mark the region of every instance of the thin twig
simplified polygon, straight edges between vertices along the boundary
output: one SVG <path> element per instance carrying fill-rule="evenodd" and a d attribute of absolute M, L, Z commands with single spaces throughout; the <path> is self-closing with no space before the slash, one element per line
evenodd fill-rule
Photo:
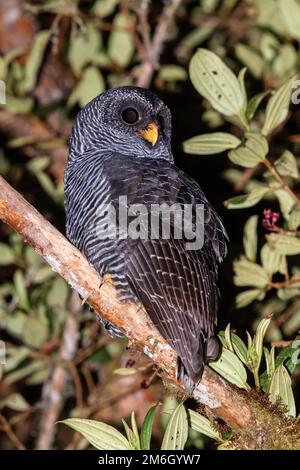
<path fill-rule="evenodd" d="M 2 424 L 2 428 L 3 432 L 5 432 L 9 438 L 13 443 L 18 450 L 26 450 L 26 448 L 19 439 L 13 430 L 10 424 L 5 417 L 1 414 L 0 415 L 0 423 Z"/>
<path fill-rule="evenodd" d="M 276 168 L 268 159 L 264 159 L 263 162 L 272 175 L 278 182 L 281 186 L 290 196 L 294 201 L 297 206 L 300 207 L 300 200 L 298 197 L 284 180 L 278 172 Z"/>
<path fill-rule="evenodd" d="M 169 27 L 176 13 L 176 12 L 183 0 L 171 0 L 164 8 L 154 32 L 152 42 L 147 39 L 145 44 L 145 37 L 143 34 L 144 44 L 147 53 L 140 67 L 139 75 L 137 81 L 137 86 L 148 88 L 150 84 L 161 55 L 165 43 L 167 39 Z M 146 19 L 142 16 L 142 22 Z M 147 38 L 147 31 L 144 32 Z M 144 11 L 142 15 L 145 15 Z"/>
<path fill-rule="evenodd" d="M 36 447 L 40 450 L 51 449 L 56 432 L 55 424 L 59 417 L 64 401 L 64 393 L 68 377 L 68 372 L 64 362 L 69 363 L 73 358 L 76 352 L 78 337 L 78 325 L 77 316 L 80 306 L 80 302 L 77 296 L 73 294 L 70 300 L 69 309 L 66 315 L 62 341 L 57 364 L 49 378 L 46 382 L 43 388 L 43 409 L 39 434 Z M 80 393 L 78 399 L 78 385 L 76 380 L 75 385 L 76 395 L 80 405 L 82 405 L 82 394 Z"/>

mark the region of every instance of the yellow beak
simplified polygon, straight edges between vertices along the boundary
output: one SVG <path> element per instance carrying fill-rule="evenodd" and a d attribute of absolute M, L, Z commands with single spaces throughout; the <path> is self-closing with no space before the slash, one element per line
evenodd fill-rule
<path fill-rule="evenodd" d="M 155 145 L 157 141 L 159 136 L 158 127 L 154 122 L 151 122 L 146 128 L 137 132 L 140 135 L 146 140 L 153 146 Z"/>

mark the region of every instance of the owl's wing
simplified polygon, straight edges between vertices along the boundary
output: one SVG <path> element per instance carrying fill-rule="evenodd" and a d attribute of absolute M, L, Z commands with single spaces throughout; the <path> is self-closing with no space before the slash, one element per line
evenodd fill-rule
<path fill-rule="evenodd" d="M 179 357 L 184 373 L 195 382 L 201 377 L 204 365 L 207 359 L 207 341 L 213 336 L 216 320 L 218 299 L 217 276 L 217 264 L 226 256 L 226 233 L 219 217 L 207 200 L 197 183 L 186 176 L 183 172 L 163 161 L 142 161 L 136 163 L 137 158 L 129 164 L 128 160 L 119 162 L 120 171 L 125 175 L 118 183 L 117 194 L 128 194 L 128 204 L 144 204 L 148 206 L 155 203 L 190 204 L 195 209 L 197 204 L 204 204 L 204 244 L 201 250 L 186 250 L 186 240 L 173 238 L 172 231 L 170 239 L 126 239 L 125 275 L 132 289 L 146 309 L 153 322 L 164 338 L 173 346 Z"/>

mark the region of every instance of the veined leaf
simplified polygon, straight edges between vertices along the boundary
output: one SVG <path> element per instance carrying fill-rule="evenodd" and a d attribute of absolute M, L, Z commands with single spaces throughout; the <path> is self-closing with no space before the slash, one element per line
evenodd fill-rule
<path fill-rule="evenodd" d="M 216 133 L 204 134 L 200 135 L 192 138 L 185 141 L 183 145 L 184 151 L 189 154 L 206 155 L 216 154 L 224 152 L 224 151 L 238 147 L 241 143 L 240 139 L 229 133 L 215 132 Z"/>
<path fill-rule="evenodd" d="M 102 450 L 130 450 L 131 447 L 127 439 L 117 430 L 113 427 L 104 423 L 88 419 L 84 419 L 70 418 L 59 422 L 65 424 L 81 434 L 85 439 L 97 449 Z"/>
<path fill-rule="evenodd" d="M 188 424 L 187 413 L 182 402 L 176 408 L 170 417 L 163 439 L 161 450 L 183 450 L 188 437 Z"/>
<path fill-rule="evenodd" d="M 190 419 L 191 428 L 196 431 L 207 436 L 208 437 L 214 439 L 219 442 L 223 442 L 223 440 L 222 436 L 218 430 L 214 428 L 209 420 L 205 417 L 194 411 L 190 409 L 187 412 Z"/>
<path fill-rule="evenodd" d="M 300 209 L 296 208 L 291 212 L 291 213 L 288 220 L 288 225 L 290 230 L 297 230 L 300 225 Z"/>
<path fill-rule="evenodd" d="M 246 256 L 249 260 L 254 262 L 256 261 L 257 249 L 257 231 L 258 217 L 259 216 L 255 215 L 249 218 L 245 225 L 244 230 L 244 235 L 243 240 L 244 248 Z"/>
<path fill-rule="evenodd" d="M 231 198 L 224 202 L 225 206 L 230 209 L 238 209 L 247 208 L 251 207 L 255 205 L 270 191 L 268 187 L 262 187 L 264 188 L 259 188 L 254 190 L 247 194 L 236 196 L 232 198 Z"/>
<path fill-rule="evenodd" d="M 214 109 L 227 116 L 239 116 L 243 115 L 245 107 L 245 98 L 237 78 L 231 70 L 227 66 L 217 55 L 210 51 L 205 49 L 198 49 L 191 60 L 190 67 L 190 75 L 193 85 L 200 94 L 209 100 Z"/>
<path fill-rule="evenodd" d="M 157 407 L 157 405 L 151 407 L 147 413 L 143 423 L 142 428 L 140 433 L 140 437 L 141 449 L 144 450 L 150 450 L 151 437 L 154 418 Z"/>
<path fill-rule="evenodd" d="M 268 242 L 270 246 L 274 248 L 276 252 L 282 255 L 296 255 L 300 253 L 300 239 L 293 236 L 277 234 L 273 233 L 266 236 Z"/>
<path fill-rule="evenodd" d="M 270 399 L 273 403 L 280 399 L 282 404 L 286 405 L 288 410 L 287 414 L 293 417 L 297 416 L 296 415 L 295 402 L 291 383 L 291 379 L 289 374 L 282 363 L 275 371 L 272 378 L 270 385 L 269 391 Z"/>
<path fill-rule="evenodd" d="M 290 104 L 293 87 L 297 75 L 295 75 L 284 83 L 273 95 L 270 99 L 267 106 L 266 111 L 265 123 L 262 130 L 262 134 L 266 136 L 270 134 L 287 118 Z"/>
<path fill-rule="evenodd" d="M 255 335 L 253 339 L 253 347 L 255 348 L 256 354 L 256 361 L 255 368 L 258 370 L 260 366 L 262 356 L 263 352 L 263 343 L 264 337 L 269 326 L 271 321 L 271 318 L 265 318 L 260 321 L 258 326 L 257 327 Z"/>
<path fill-rule="evenodd" d="M 263 92 L 256 95 L 249 100 L 246 112 L 246 117 L 250 120 L 253 118 L 260 104 L 263 100 L 269 93 L 268 91 L 264 92 Z"/>
<path fill-rule="evenodd" d="M 265 296 L 265 292 L 261 289 L 251 289 L 242 292 L 236 296 L 236 306 L 238 309 L 243 308 L 251 304 L 253 301 L 258 300 L 262 300 Z"/>
<path fill-rule="evenodd" d="M 243 257 L 234 262 L 234 273 L 235 271 L 234 281 L 235 285 L 240 286 L 251 286 L 263 288 L 267 286 L 269 281 L 269 276 L 262 266 L 259 265 Z"/>
<path fill-rule="evenodd" d="M 266 243 L 262 248 L 260 254 L 261 259 L 263 267 L 268 274 L 272 275 L 276 273 L 276 272 L 280 272 L 281 274 L 285 274 L 286 270 L 286 262 L 285 257 L 277 252 L 273 247 Z"/>
<path fill-rule="evenodd" d="M 297 162 L 295 156 L 290 151 L 286 150 L 287 151 L 284 151 L 280 158 L 275 162 L 275 166 L 277 170 L 281 176 L 289 176 L 293 178 L 298 179 L 299 178 L 299 174 Z"/>
<path fill-rule="evenodd" d="M 229 350 L 223 347 L 221 357 L 217 361 L 209 363 L 209 367 L 210 367 L 230 382 L 236 385 L 240 388 L 248 390 L 249 388 L 247 381 L 247 373 L 245 367 L 237 356 Z"/>
<path fill-rule="evenodd" d="M 278 0 L 279 10 L 281 14 L 287 30 L 288 34 L 295 39 L 300 40 L 300 7 L 299 3 L 295 0 Z"/>
<path fill-rule="evenodd" d="M 228 156 L 231 161 L 236 164 L 247 168 L 251 168 L 262 162 L 265 159 L 269 149 L 267 140 L 261 134 L 253 133 L 246 133 L 246 140 L 241 146 L 236 149 L 229 152 Z"/>
<path fill-rule="evenodd" d="M 276 196 L 278 200 L 283 217 L 287 220 L 289 219 L 289 216 L 292 210 L 295 205 L 295 202 L 292 196 L 284 189 L 275 189 L 274 193 Z"/>

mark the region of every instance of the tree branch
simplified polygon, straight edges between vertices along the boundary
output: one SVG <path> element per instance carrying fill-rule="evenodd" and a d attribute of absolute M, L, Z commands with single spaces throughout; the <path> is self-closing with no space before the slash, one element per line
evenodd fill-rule
<path fill-rule="evenodd" d="M 48 222 L 19 194 L 0 177 L 0 219 L 23 236 L 24 240 L 33 247 L 48 262 L 52 269 L 64 278 L 96 311 L 100 312 L 103 317 L 123 331 L 133 345 L 149 357 L 159 368 L 164 379 L 183 391 L 185 386 L 176 379 L 175 369 L 176 361 L 176 354 L 157 331 L 147 315 L 142 308 L 133 303 L 117 301 L 115 288 L 109 283 L 102 281 L 94 268 L 90 266 L 84 256 L 70 243 Z M 287 420 L 278 409 L 271 408 L 267 401 L 256 395 L 242 391 L 227 382 L 206 366 L 201 383 L 194 389 L 193 397 L 210 409 L 215 416 L 225 421 L 236 433 L 237 444 L 239 448 L 275 449 L 300 448 L 300 435 L 299 422 L 295 420 Z"/>
<path fill-rule="evenodd" d="M 167 39 L 168 31 L 170 24 L 175 16 L 176 12 L 183 0 L 170 0 L 165 6 L 155 29 L 152 41 L 149 40 L 148 35 L 148 29 L 145 25 L 146 21 L 144 8 L 141 9 L 140 26 L 143 31 L 144 46 L 146 51 L 145 57 L 140 67 L 138 80 L 137 81 L 137 86 L 148 88 L 151 82 L 155 70 L 159 61 L 165 42 Z"/>

